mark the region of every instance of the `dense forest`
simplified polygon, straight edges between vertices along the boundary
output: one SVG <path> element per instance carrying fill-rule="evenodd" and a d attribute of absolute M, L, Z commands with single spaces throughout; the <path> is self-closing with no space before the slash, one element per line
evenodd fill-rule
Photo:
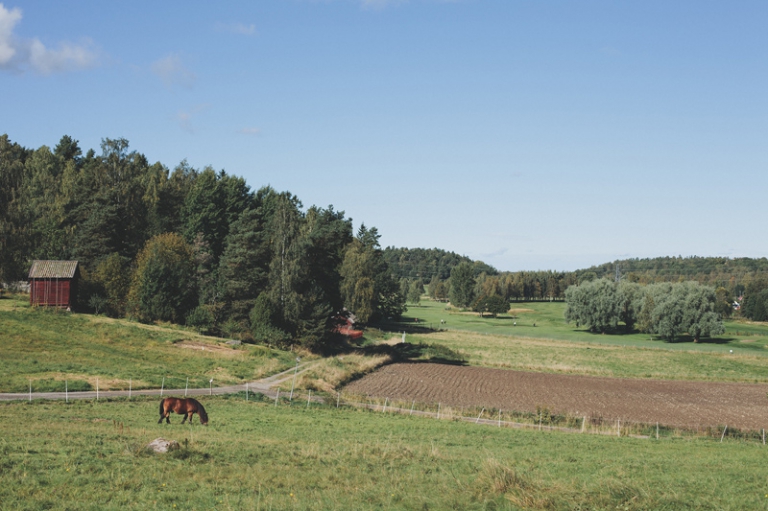
<path fill-rule="evenodd" d="M 430 249 L 414 248 L 404 248 L 386 247 L 384 251 L 384 257 L 389 265 L 392 272 L 398 279 L 420 279 L 428 282 L 434 277 L 444 281 L 450 277 L 451 270 L 460 263 L 465 262 L 473 264 L 477 275 L 484 273 L 494 276 L 498 273 L 496 269 L 480 261 L 474 261 L 467 257 L 437 248 Z"/>
<path fill-rule="evenodd" d="M 433 299 L 448 301 L 459 307 L 474 307 L 496 301 L 563 300 L 567 287 L 604 278 L 642 284 L 694 281 L 714 287 L 723 303 L 744 295 L 742 314 L 750 319 L 768 320 L 768 259 L 673 257 L 616 261 L 573 272 L 541 271 L 500 272 L 488 264 L 439 249 L 380 248 L 378 230 L 362 226 L 354 233 L 351 219 L 333 208 L 304 207 L 297 196 L 265 187 L 253 192 L 243 179 L 209 167 L 195 170 L 184 160 L 171 170 L 161 163 L 150 164 L 142 153 L 130 150 L 126 139 L 103 139 L 100 154 L 91 149 L 84 153 L 75 139 L 65 135 L 54 148 L 27 149 L 0 135 L 0 282 L 24 281 L 33 259 L 78 259 L 83 277 L 77 300 L 81 309 L 150 321 L 158 320 L 189 324 L 212 333 L 250 338 L 278 345 L 298 343 L 314 349 L 335 341 L 333 318 L 346 307 L 364 324 L 401 315 L 406 301 L 417 302 L 425 289 Z"/>
<path fill-rule="evenodd" d="M 84 155 L 77 141 L 65 135 L 54 148 L 26 149 L 4 135 L 0 137 L 0 282 L 25 281 L 32 259 L 79 260 L 81 272 L 78 301 L 80 308 L 147 321 L 173 321 L 223 335 L 251 338 L 276 345 L 299 343 L 314 350 L 335 342 L 333 318 L 346 306 L 364 323 L 401 314 L 405 306 L 397 280 L 390 275 L 376 228 L 360 227 L 356 233 L 343 211 L 313 206 L 306 209 L 295 195 L 265 187 L 253 192 L 243 179 L 209 167 L 196 170 L 183 161 L 171 171 L 161 163 L 150 164 L 142 153 L 130 150 L 126 139 L 103 139 L 100 154 L 91 149 Z"/>

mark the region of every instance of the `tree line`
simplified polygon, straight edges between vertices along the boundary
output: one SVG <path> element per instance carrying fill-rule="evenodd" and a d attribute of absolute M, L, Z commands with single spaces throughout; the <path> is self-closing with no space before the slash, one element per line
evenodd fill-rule
<path fill-rule="evenodd" d="M 715 288 L 692 281 L 643 285 L 626 281 L 617 282 L 609 279 L 598 279 L 568 288 L 565 293 L 566 300 L 565 319 L 579 326 L 588 327 L 590 331 L 603 333 L 620 331 L 631 332 L 636 329 L 672 341 L 688 333 L 695 343 L 704 338 L 724 333 L 723 318 L 733 310 L 726 293 L 718 292 Z"/>
<path fill-rule="evenodd" d="M 100 155 L 92 149 L 83 154 L 77 140 L 64 135 L 52 151 L 47 145 L 35 150 L 25 148 L 0 135 L 0 280 L 7 282 L 25 280 L 32 259 L 79 260 L 82 278 L 78 303 L 89 310 L 150 321 L 160 320 L 192 325 L 215 334 L 250 338 L 278 345 L 298 343 L 315 350 L 335 342 L 333 317 L 346 307 L 363 323 L 401 315 L 406 303 L 385 259 L 377 229 L 363 225 L 354 233 L 352 220 L 330 206 L 304 208 L 297 196 L 265 187 L 253 192 L 244 179 L 209 167 L 194 169 L 184 160 L 171 171 L 161 163 L 150 164 L 143 154 L 130 150 L 127 139 L 102 139 Z"/>
<path fill-rule="evenodd" d="M 500 272 L 485 263 L 439 249 L 409 249 L 388 247 L 384 253 L 395 275 L 401 280 L 401 289 L 404 296 L 418 284 L 425 286 L 430 297 L 435 300 L 450 301 L 461 307 L 471 307 L 476 300 L 497 296 L 507 301 L 564 300 L 567 287 L 606 278 L 612 280 L 639 284 L 674 283 L 693 281 L 715 288 L 723 317 L 732 315 L 734 302 L 741 308 L 737 314 L 754 321 L 768 321 L 768 258 L 684 257 L 665 257 L 621 260 L 570 272 L 542 271 Z M 464 266 L 458 278 L 452 276 L 453 269 L 460 265 Z"/>
<path fill-rule="evenodd" d="M 439 301 L 450 301 L 460 307 L 468 307 L 479 298 L 498 296 L 507 301 L 563 300 L 566 287 L 576 282 L 576 276 L 574 272 L 539 271 L 501 272 L 486 263 L 440 249 L 416 249 L 388 247 L 384 250 L 384 255 L 393 273 L 400 280 L 402 293 L 407 296 L 410 289 L 416 289 L 418 285 L 425 286 L 430 297 Z M 462 266 L 461 277 L 452 276 L 456 266 Z"/>
<path fill-rule="evenodd" d="M 698 257 L 700 256 L 684 257 L 635 258 L 615 261 L 576 271 L 578 282 L 603 278 L 613 279 L 617 276 L 623 279 L 642 284 L 648 284 L 662 282 L 675 282 L 690 280 L 716 287 L 723 287 L 734 297 L 743 296 L 749 283 L 768 273 L 768 258 L 758 258 Z"/>
<path fill-rule="evenodd" d="M 670 282 L 695 281 L 715 288 L 723 317 L 732 315 L 734 302 L 738 308 L 738 315 L 754 321 L 768 321 L 768 258 L 694 257 L 661 257 L 645 259 L 626 259 L 576 271 L 578 282 L 585 282 L 601 278 L 617 278 L 639 284 L 648 284 Z M 727 301 L 731 307 L 724 307 Z"/>

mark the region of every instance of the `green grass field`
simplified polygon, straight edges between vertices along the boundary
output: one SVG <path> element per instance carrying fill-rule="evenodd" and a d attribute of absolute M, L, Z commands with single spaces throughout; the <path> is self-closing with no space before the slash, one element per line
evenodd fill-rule
<path fill-rule="evenodd" d="M 438 302 L 424 301 L 418 306 L 410 306 L 402 321 L 390 323 L 386 328 L 407 331 L 408 342 L 437 345 L 456 352 L 470 365 L 532 371 L 616 377 L 748 382 L 768 382 L 768 325 L 727 320 L 725 335 L 699 343 L 650 340 L 646 334 L 610 335 L 594 334 L 566 323 L 563 318 L 564 302 L 541 302 L 514 304 L 511 314 L 493 318 L 488 316 L 481 318 L 478 313 L 460 311 Z"/>
<path fill-rule="evenodd" d="M 690 350 L 725 353 L 730 351 L 768 356 L 768 325 L 743 321 L 729 320 L 725 322 L 726 332 L 721 336 L 711 339 L 704 339 L 699 344 L 686 340 L 671 342 L 656 339 L 651 340 L 648 334 L 639 333 L 623 334 L 596 334 L 566 322 L 563 316 L 566 304 L 562 302 L 530 302 L 512 303 L 511 313 L 494 318 L 489 316 L 480 317 L 478 313 L 461 311 L 444 303 L 425 300 L 418 305 L 410 305 L 401 322 L 393 322 L 390 327 L 412 330 L 417 327 L 463 331 L 486 334 L 492 334 L 522 338 L 574 341 L 595 344 L 630 346 L 648 348 L 662 348 L 670 350 Z"/>
<path fill-rule="evenodd" d="M 766 448 L 760 441 L 668 435 L 660 440 L 510 429 L 313 404 L 307 409 L 305 398 L 290 405 L 248 400 L 242 395 L 202 398 L 211 418 L 210 426 L 181 426 L 177 415 L 170 426 L 156 424 L 158 399 L 0 403 L 0 509 L 393 509 L 768 509 L 768 470 L 764 462 Z M 408 351 L 414 356 L 439 358 L 458 353 L 471 364 L 577 374 L 735 381 L 768 381 L 768 357 L 764 356 L 765 328 L 759 325 L 736 324 L 753 347 L 739 349 L 735 336 L 725 344 L 666 343 L 622 336 L 618 339 L 576 332 L 558 319 L 563 304 L 533 304 L 517 315 L 518 326 L 470 315 L 448 314 L 441 305 L 428 303 L 408 313 L 421 319 L 446 317 L 450 331 L 406 334 L 410 345 L 367 344 L 352 353 L 320 361 L 299 380 L 299 387 L 330 391 L 354 373 L 371 369 Z M 219 384 L 237 383 L 293 366 L 295 354 L 248 345 L 234 346 L 170 325 L 146 325 L 101 317 L 34 310 L 21 298 L 0 299 L 0 391 L 26 392 L 31 378 L 36 390 L 63 390 L 63 380 L 88 388 L 99 377 L 102 388 L 126 388 L 130 378 L 135 386 L 158 387 L 164 374 L 167 386 L 205 385 L 210 376 Z M 145 446 L 157 436 L 180 441 L 182 449 L 163 455 L 148 453 Z M 499 326 L 487 336 L 481 328 L 496 322 Z M 181 343 L 194 343 L 209 350 L 181 348 Z M 393 335 L 380 331 L 374 337 L 385 341 Z M 536 318 L 537 327 L 525 326 L 526 318 Z M 526 327 L 529 335 L 512 337 Z"/>
<path fill-rule="evenodd" d="M 0 299 L 0 355 L 0 392 L 27 392 L 31 379 L 34 392 L 64 391 L 66 385 L 70 391 L 95 389 L 97 377 L 101 389 L 158 388 L 164 383 L 167 388 L 184 388 L 188 377 L 190 387 L 206 387 L 211 377 L 217 385 L 242 383 L 293 366 L 293 356 L 289 353 L 252 345 L 228 346 L 220 339 L 201 336 L 192 331 L 172 326 L 147 325 L 97 316 L 31 308 L 23 296 Z M 208 346 L 207 350 L 183 348 L 185 342 L 200 348 Z"/>
<path fill-rule="evenodd" d="M 679 509 L 716 510 L 765 509 L 768 502 L 768 474 L 764 446 L 727 439 L 722 443 L 711 440 L 679 439 L 647 440 L 519 430 L 316 405 L 293 404 L 245 401 L 242 395 L 204 399 L 211 420 L 208 427 L 180 425 L 180 416 L 174 416 L 172 425 L 156 425 L 158 400 L 0 403 L 0 500 L 2 509 L 317 509 L 487 509 L 592 509 L 617 510 Z M 168 454 L 150 454 L 144 447 L 158 436 L 180 442 L 183 448 Z"/>

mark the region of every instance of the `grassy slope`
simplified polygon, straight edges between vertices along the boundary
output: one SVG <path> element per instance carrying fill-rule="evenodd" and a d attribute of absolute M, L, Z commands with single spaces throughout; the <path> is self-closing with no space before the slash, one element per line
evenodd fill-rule
<path fill-rule="evenodd" d="M 205 337 L 181 328 L 141 324 L 94 316 L 32 309 L 21 298 L 0 299 L 0 392 L 26 392 L 31 378 L 34 391 L 63 391 L 66 379 L 69 390 L 83 390 L 94 388 L 97 377 L 101 389 L 128 389 L 129 382 L 134 389 L 150 387 L 159 388 L 165 376 L 165 388 L 184 388 L 188 376 L 190 387 L 205 387 L 212 377 L 215 384 L 241 383 L 290 367 L 293 362 L 291 354 L 256 346 L 243 345 L 231 349 L 219 339 Z M 220 351 L 186 349 L 174 344 L 180 341 L 191 341 L 217 347 Z"/>
<path fill-rule="evenodd" d="M 214 397 L 205 400 L 211 419 L 210 427 L 180 426 L 178 415 L 171 426 L 155 424 L 157 401 L 142 399 L 126 402 L 47 402 L 0 404 L 0 500 L 7 509 L 69 508 L 74 509 L 224 509 L 476 509 L 764 509 L 768 476 L 764 446 L 731 441 L 665 439 L 661 441 L 526 431 L 355 410 L 266 404 Z M 172 455 L 147 454 L 141 447 L 160 436 L 188 445 Z"/>

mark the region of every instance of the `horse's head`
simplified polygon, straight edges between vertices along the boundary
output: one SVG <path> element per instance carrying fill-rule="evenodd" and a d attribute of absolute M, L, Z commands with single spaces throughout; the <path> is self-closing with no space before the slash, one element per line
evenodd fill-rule
<path fill-rule="evenodd" d="M 199 416 L 200 420 L 201 425 L 207 425 L 208 421 L 208 416 L 205 410 L 201 404 L 197 403 L 198 407 L 197 412 Z"/>

